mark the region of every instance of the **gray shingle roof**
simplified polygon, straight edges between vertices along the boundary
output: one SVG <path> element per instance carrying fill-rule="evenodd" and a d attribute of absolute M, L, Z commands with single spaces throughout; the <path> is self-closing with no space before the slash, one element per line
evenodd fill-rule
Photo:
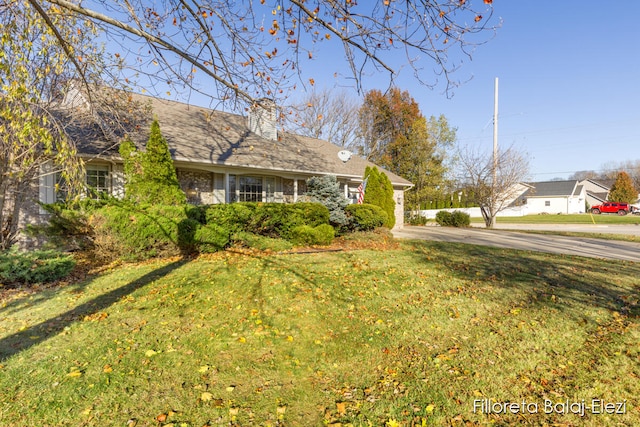
<path fill-rule="evenodd" d="M 136 99 L 151 103 L 153 114 L 158 119 L 162 133 L 170 148 L 174 160 L 206 165 L 251 168 L 258 170 L 283 171 L 307 174 L 331 174 L 341 177 L 348 177 L 358 180 L 362 178 L 366 166 L 375 165 L 355 155 L 345 164 L 337 158 L 337 154 L 341 148 L 326 141 L 293 134 L 280 132 L 278 141 L 269 140 L 249 131 L 246 117 L 239 115 L 221 112 L 177 102 L 136 95 Z M 80 153 L 91 154 L 103 153 L 108 156 L 117 156 L 117 147 L 105 150 L 110 144 L 93 140 L 92 143 L 78 147 Z M 412 185 L 408 180 L 389 172 L 384 171 L 394 185 L 408 187 Z M 146 139 L 149 127 L 145 126 L 131 138 L 138 143 L 143 143 Z"/>
<path fill-rule="evenodd" d="M 565 181 L 555 181 L 533 182 L 527 183 L 535 188 L 528 193 L 528 197 L 543 197 L 566 196 L 573 196 L 577 186 L 577 180 L 567 180 Z"/>

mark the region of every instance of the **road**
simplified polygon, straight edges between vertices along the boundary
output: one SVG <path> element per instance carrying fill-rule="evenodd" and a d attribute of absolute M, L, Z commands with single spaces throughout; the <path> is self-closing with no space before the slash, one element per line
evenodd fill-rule
<path fill-rule="evenodd" d="M 577 237 L 569 237 L 554 235 L 545 235 L 508 231 L 500 229 L 489 230 L 482 228 L 462 228 L 431 226 L 404 226 L 404 228 L 393 232 L 395 237 L 400 238 L 420 239 L 481 245 L 524 250 L 573 255 L 596 258 L 611 259 L 640 262 L 640 243 Z M 624 234 L 618 226 L 607 227 L 609 233 Z M 566 225 L 562 225 L 561 231 L 584 231 L 571 228 Z M 505 224 L 504 227 L 513 228 L 513 224 Z M 534 226 L 526 225 L 532 229 L 541 229 Z M 591 229 L 590 232 L 604 232 Z M 633 231 L 638 227 L 631 225 Z"/>

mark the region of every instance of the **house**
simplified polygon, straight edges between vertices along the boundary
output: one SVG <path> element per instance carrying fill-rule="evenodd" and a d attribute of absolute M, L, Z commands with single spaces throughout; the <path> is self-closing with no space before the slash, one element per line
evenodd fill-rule
<path fill-rule="evenodd" d="M 580 184 L 577 180 L 565 180 L 561 181 L 555 181 L 533 182 L 528 183 L 531 187 L 524 192 L 520 197 L 523 204 L 526 204 L 528 214 L 540 214 L 544 213 L 553 214 L 566 214 L 585 213 L 586 209 L 585 201 L 586 199 L 586 193 L 585 186 Z"/>
<path fill-rule="evenodd" d="M 595 205 L 601 204 L 607 201 L 611 186 L 613 183 L 612 179 L 607 182 L 601 180 L 585 179 L 580 181 L 580 185 L 584 185 L 586 193 L 586 202 L 589 207 Z"/>
<path fill-rule="evenodd" d="M 141 147 L 146 141 L 152 116 L 157 118 L 172 155 L 180 184 L 191 204 L 231 203 L 238 201 L 276 202 L 291 203 L 300 200 L 306 191 L 306 178 L 321 175 L 335 175 L 346 197 L 355 200 L 358 186 L 362 181 L 365 168 L 374 164 L 354 155 L 346 162 L 337 157 L 341 148 L 326 141 L 276 130 L 276 105 L 266 103 L 251 109 L 246 117 L 238 115 L 140 95 L 135 98 L 150 105 L 151 109 L 145 124 L 130 138 Z M 101 138 L 82 138 L 77 148 L 79 155 L 86 161 L 86 184 L 100 191 L 117 196 L 124 195 L 124 177 L 122 160 L 113 141 Z M 385 170 L 393 186 L 397 229 L 403 225 L 404 191 L 412 186 L 409 181 Z M 39 182 L 37 197 L 43 203 L 54 203 L 60 196 L 56 191 L 56 176 L 46 164 Z M 26 222 L 37 223 L 41 221 L 46 213 L 33 207 L 24 216 Z"/>

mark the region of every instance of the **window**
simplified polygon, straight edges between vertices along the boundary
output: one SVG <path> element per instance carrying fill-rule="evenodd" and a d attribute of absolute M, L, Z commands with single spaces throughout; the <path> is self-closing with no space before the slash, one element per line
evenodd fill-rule
<path fill-rule="evenodd" d="M 109 167 L 105 166 L 88 165 L 86 168 L 85 185 L 86 183 L 86 196 L 90 198 L 97 198 L 101 194 L 109 194 L 111 189 Z M 63 202 L 67 199 L 68 193 L 68 186 L 66 181 L 63 177 L 61 171 L 54 174 L 54 202 Z"/>
<path fill-rule="evenodd" d="M 240 176 L 238 179 L 238 200 L 242 202 L 259 202 L 263 201 L 263 196 L 262 192 L 263 190 L 263 181 L 261 177 L 245 176 Z"/>
<path fill-rule="evenodd" d="M 275 193 L 276 181 L 275 177 L 243 176 L 229 175 L 229 202 L 275 202 Z"/>
<path fill-rule="evenodd" d="M 55 194 L 54 201 L 57 202 L 65 202 L 68 196 L 68 186 L 66 181 L 63 177 L 61 172 L 56 172 L 54 176 L 54 196 Z"/>
<path fill-rule="evenodd" d="M 548 207 L 552 204 L 551 203 L 550 201 L 545 201 L 545 206 Z"/>
<path fill-rule="evenodd" d="M 110 181 L 109 166 L 101 166 L 91 165 L 86 168 L 86 182 L 89 197 L 97 197 L 100 193 L 106 194 L 110 194 Z"/>

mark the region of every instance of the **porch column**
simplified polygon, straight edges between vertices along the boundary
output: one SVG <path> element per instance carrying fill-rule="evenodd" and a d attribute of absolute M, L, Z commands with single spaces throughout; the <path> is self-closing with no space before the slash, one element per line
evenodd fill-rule
<path fill-rule="evenodd" d="M 297 202 L 298 196 L 298 180 L 299 179 L 295 178 L 293 180 L 293 193 L 294 191 L 293 197 L 293 201 L 294 203 Z"/>
<path fill-rule="evenodd" d="M 226 172 L 224 174 L 224 192 L 225 196 L 224 196 L 226 205 L 227 204 L 230 203 L 229 184 L 229 174 L 230 173 Z"/>

